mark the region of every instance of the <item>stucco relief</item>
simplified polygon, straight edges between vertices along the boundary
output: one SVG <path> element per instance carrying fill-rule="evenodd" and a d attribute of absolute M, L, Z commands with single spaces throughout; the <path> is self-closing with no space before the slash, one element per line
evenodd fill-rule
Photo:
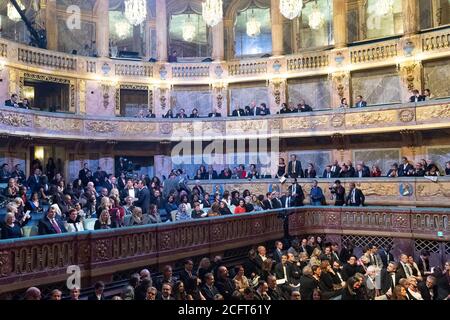
<path fill-rule="evenodd" d="M 326 116 L 320 116 L 322 117 L 299 118 L 283 119 L 283 127 L 286 131 L 287 130 L 312 129 L 327 126 L 328 122 L 328 117 Z"/>
<path fill-rule="evenodd" d="M 346 124 L 351 127 L 360 126 L 379 124 L 393 122 L 395 118 L 391 112 L 374 112 L 372 113 L 366 112 L 362 113 L 354 114 L 346 114 Z"/>
<path fill-rule="evenodd" d="M 126 134 L 144 134 L 153 133 L 156 131 L 157 127 L 156 123 L 139 123 L 134 122 L 130 123 L 120 124 L 119 127 L 120 131 L 125 133 Z"/>
<path fill-rule="evenodd" d="M 78 132 L 82 130 L 82 121 L 74 119 L 68 119 L 62 118 L 58 119 L 46 117 L 36 116 L 34 120 L 34 124 L 36 128 L 47 129 L 53 131 L 78 131 Z"/>
<path fill-rule="evenodd" d="M 360 183 L 362 184 L 357 184 L 358 188 L 360 188 L 364 195 L 367 196 L 395 196 L 399 195 L 398 186 L 397 184 L 372 184 L 366 183 L 368 184 Z"/>
<path fill-rule="evenodd" d="M 447 105 L 439 105 L 431 106 L 423 108 L 418 108 L 417 113 L 417 120 L 440 119 L 446 118 L 450 118 L 450 104 L 445 104 Z"/>
<path fill-rule="evenodd" d="M 109 133 L 113 132 L 117 130 L 117 124 L 101 121 L 92 121 L 86 123 L 86 130 L 98 133 Z"/>
<path fill-rule="evenodd" d="M 31 118 L 27 116 L 19 114 L 10 113 L 0 112 L 0 123 L 7 126 L 18 127 L 30 127 L 31 125 Z"/>
<path fill-rule="evenodd" d="M 417 192 L 416 192 L 419 197 L 443 197 L 450 198 L 450 183 L 441 183 L 437 182 L 439 183 L 418 184 L 416 190 L 417 188 Z"/>

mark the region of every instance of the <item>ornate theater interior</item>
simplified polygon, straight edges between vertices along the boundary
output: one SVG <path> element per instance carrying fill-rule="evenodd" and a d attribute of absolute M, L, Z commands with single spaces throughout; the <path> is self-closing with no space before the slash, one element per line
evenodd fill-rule
<path fill-rule="evenodd" d="M 104 300 L 448 300 L 450 289 L 450 0 L 1 0 L 0 9 L 0 300 Z"/>

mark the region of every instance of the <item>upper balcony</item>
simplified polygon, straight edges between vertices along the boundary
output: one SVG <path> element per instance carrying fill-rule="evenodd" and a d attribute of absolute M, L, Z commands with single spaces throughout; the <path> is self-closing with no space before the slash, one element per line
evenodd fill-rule
<path fill-rule="evenodd" d="M 3 135 L 18 136 L 32 136 L 36 138 L 45 138 L 56 137 L 63 139 L 112 141 L 162 141 L 219 140 L 236 139 L 283 138 L 343 135 L 396 132 L 403 130 L 420 130 L 450 128 L 450 99 L 444 99 L 417 103 L 409 103 L 346 109 L 331 109 L 305 113 L 285 114 L 268 116 L 188 119 L 146 119 L 124 118 L 55 113 L 19 109 L 8 107 L 0 107 L 0 131 Z"/>

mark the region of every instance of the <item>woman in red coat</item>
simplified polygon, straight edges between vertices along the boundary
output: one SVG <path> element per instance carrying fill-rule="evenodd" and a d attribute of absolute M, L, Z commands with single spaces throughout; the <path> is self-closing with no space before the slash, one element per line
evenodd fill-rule
<path fill-rule="evenodd" d="M 240 214 L 245 213 L 247 212 L 245 206 L 245 201 L 242 199 L 239 200 L 239 205 L 235 207 L 234 214 Z"/>

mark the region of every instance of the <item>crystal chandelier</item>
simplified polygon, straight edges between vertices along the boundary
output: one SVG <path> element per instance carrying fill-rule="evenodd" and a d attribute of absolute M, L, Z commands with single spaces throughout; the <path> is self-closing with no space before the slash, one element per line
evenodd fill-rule
<path fill-rule="evenodd" d="M 125 0 L 124 5 L 125 3 L 125 9 L 124 14 L 127 20 L 134 26 L 140 25 L 141 23 L 145 21 L 147 14 L 147 5 L 146 0 Z"/>
<path fill-rule="evenodd" d="M 188 15 L 188 17 L 183 26 L 182 31 L 182 35 L 184 40 L 188 42 L 192 42 L 194 40 L 196 33 L 196 28 L 191 19 L 190 15 Z"/>
<path fill-rule="evenodd" d="M 261 32 L 261 23 L 255 19 L 253 12 L 252 11 L 252 15 L 250 19 L 246 24 L 246 31 L 247 35 L 251 37 L 255 37 L 259 35 Z"/>
<path fill-rule="evenodd" d="M 17 11 L 15 7 L 9 2 L 7 5 L 7 15 L 9 19 L 15 22 L 17 22 L 21 20 L 21 16 L 20 15 Z M 25 7 L 20 0 L 17 0 L 17 3 L 22 11 L 26 8 Z"/>
<path fill-rule="evenodd" d="M 288 19 L 292 20 L 300 15 L 303 5 L 303 0 L 280 0 L 280 4 L 279 6 L 281 14 Z"/>
<path fill-rule="evenodd" d="M 316 30 L 320 28 L 324 23 L 325 22 L 325 18 L 324 16 L 321 12 L 317 4 L 317 2 L 314 6 L 312 11 L 308 19 L 309 19 L 309 25 L 311 29 Z"/>
<path fill-rule="evenodd" d="M 221 0 L 206 0 L 206 1 L 202 3 L 202 15 L 205 22 L 208 26 L 212 27 L 218 24 L 222 20 L 223 16 L 223 1 Z"/>
<path fill-rule="evenodd" d="M 376 4 L 376 10 L 374 10 L 374 14 L 377 16 L 384 16 L 392 12 L 393 11 L 394 1 L 395 0 L 378 0 Z"/>
<path fill-rule="evenodd" d="M 121 40 L 125 39 L 129 36 L 130 36 L 132 32 L 132 28 L 130 24 L 127 20 L 123 20 L 115 22 L 114 27 L 114 33 L 117 38 L 117 39 Z"/>

